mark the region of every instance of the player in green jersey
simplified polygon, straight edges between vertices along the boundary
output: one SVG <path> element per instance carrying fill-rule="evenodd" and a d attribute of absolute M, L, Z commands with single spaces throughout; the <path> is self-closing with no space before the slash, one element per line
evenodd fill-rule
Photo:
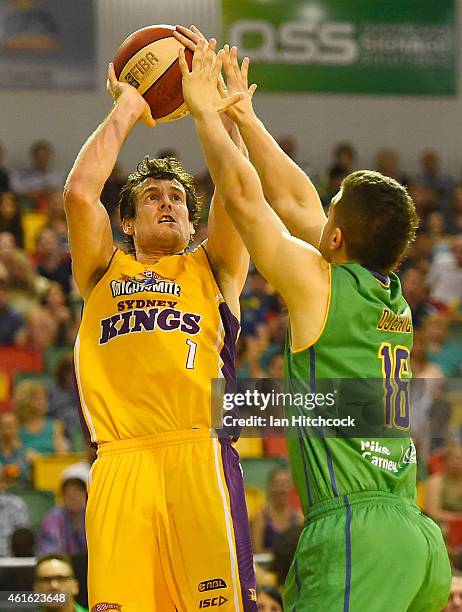
<path fill-rule="evenodd" d="M 365 612 L 437 612 L 446 604 L 450 586 L 450 567 L 440 529 L 418 510 L 415 501 L 416 457 L 409 433 L 409 407 L 407 385 L 410 375 L 409 355 L 412 345 L 411 312 L 401 293 L 399 278 L 391 271 L 414 236 L 417 222 L 414 206 L 405 189 L 393 180 L 374 172 L 356 172 L 347 177 L 333 200 L 326 218 L 314 187 L 304 173 L 286 157 L 253 113 L 246 81 L 247 60 L 240 71 L 235 50 L 220 52 L 218 60 L 204 41 L 199 40 L 190 71 L 180 51 L 184 95 L 195 124 L 214 183 L 224 195 L 227 209 L 259 270 L 283 296 L 289 309 L 290 335 L 286 351 L 286 369 L 290 384 L 316 391 L 330 379 L 381 379 L 381 400 L 374 405 L 383 422 L 378 432 L 393 431 L 396 438 L 362 434 L 358 437 L 329 437 L 320 425 L 310 429 L 301 426 L 298 437 L 289 439 L 291 461 L 307 520 L 286 585 L 284 609 L 292 611 Z M 241 156 L 223 129 L 218 113 L 213 110 L 220 64 L 224 60 L 229 93 L 247 92 L 229 113 L 237 123 L 254 166 Z M 342 405 L 357 408 L 359 403 L 346 397 Z M 266 203 L 265 194 L 277 213 Z"/>

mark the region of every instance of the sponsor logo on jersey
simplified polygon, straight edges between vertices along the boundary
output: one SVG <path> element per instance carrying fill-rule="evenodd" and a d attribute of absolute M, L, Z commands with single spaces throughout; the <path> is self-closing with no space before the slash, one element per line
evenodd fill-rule
<path fill-rule="evenodd" d="M 410 315 L 398 315 L 386 308 L 384 308 L 377 326 L 377 330 L 398 333 L 412 333 L 412 320 Z"/>
<path fill-rule="evenodd" d="M 219 597 L 209 598 L 201 600 L 199 604 L 199 608 L 216 607 L 218 607 L 222 605 L 228 601 L 226 598 L 220 595 Z"/>
<path fill-rule="evenodd" d="M 141 292 L 146 292 L 165 293 L 179 297 L 181 294 L 181 287 L 176 283 L 170 279 L 165 278 L 150 270 L 144 270 L 140 275 L 131 277 L 123 274 L 121 280 L 111 280 L 110 285 L 113 298 L 123 295 L 130 295 Z"/>
<path fill-rule="evenodd" d="M 227 584 L 223 579 L 219 578 L 211 579 L 201 582 L 198 586 L 198 590 L 201 592 L 209 591 L 223 588 L 227 588 Z"/>
<path fill-rule="evenodd" d="M 401 447 L 402 451 L 402 455 L 398 465 L 400 466 L 403 464 L 417 464 L 417 454 L 415 446 L 412 440 L 410 440 L 410 445 L 406 448 Z"/>
<path fill-rule="evenodd" d="M 398 472 L 398 463 L 390 458 L 391 452 L 389 448 L 381 444 L 377 441 L 361 440 L 361 450 L 362 458 L 370 462 L 373 466 L 384 469 L 391 472 Z"/>
<path fill-rule="evenodd" d="M 90 612 L 103 612 L 111 610 L 115 610 L 120 611 L 122 610 L 122 605 L 117 603 L 102 602 L 96 604 L 92 607 Z"/>

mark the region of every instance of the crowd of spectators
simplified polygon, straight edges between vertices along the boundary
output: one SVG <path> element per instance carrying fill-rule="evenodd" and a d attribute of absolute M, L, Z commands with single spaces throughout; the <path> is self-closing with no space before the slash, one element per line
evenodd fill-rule
<path fill-rule="evenodd" d="M 78 399 L 73 382 L 72 347 L 78 330 L 82 301 L 73 281 L 62 192 L 65 176 L 58 171 L 51 143 L 42 140 L 31 145 L 29 168 L 9 170 L 0 144 L 0 375 L 0 415 L 0 556 L 12 555 L 12 534 L 30 527 L 27 508 L 19 493 L 32 484 L 34 459 L 39 454 L 81 452 L 86 449 L 79 422 Z M 404 184 L 413 198 L 420 217 L 418 236 L 397 268 L 405 296 L 412 310 L 415 334 L 412 367 L 416 382 L 413 387 L 413 434 L 419 454 L 419 503 L 443 528 L 454 565 L 462 572 L 462 449 L 461 445 L 462 403 L 462 182 L 442 171 L 437 153 L 430 150 L 422 152 L 419 172 L 415 177 L 406 173 L 395 150 L 379 150 L 373 167 Z M 238 347 L 238 377 L 282 379 L 287 315 L 284 303 L 255 269 L 251 269 L 242 297 L 242 331 Z M 251 516 L 255 552 L 274 554 L 273 573 L 263 572 L 263 581 L 278 589 L 284 580 L 283 558 L 300 531 L 301 517 L 288 470 L 284 469 L 287 450 L 281 435 L 249 446 L 240 441 L 240 453 L 281 459 L 281 466 L 271 473 L 266 498 Z M 35 535 L 35 553 L 85 554 L 83 518 L 86 496 L 83 484 L 94 456 L 74 466 L 61 483 L 60 505 L 50 510 Z M 330 166 L 315 180 L 325 209 L 346 175 L 356 168 L 357 153 L 351 144 L 342 141 L 334 149 Z M 118 194 L 127 177 L 122 167 L 117 164 L 103 191 L 102 200 L 109 213 L 116 245 L 124 246 L 118 215 Z M 43 366 L 32 375 L 22 372 L 12 375 L 2 357 L 1 349 L 6 347 L 38 356 Z M 213 187 L 206 170 L 195 178 L 204 209 L 195 236 L 196 243 L 206 237 L 207 215 Z M 282 148 L 304 168 L 308 165 L 298 159 L 295 139 L 286 135 L 279 140 Z M 262 594 L 261 610 L 278 608 L 281 604 L 270 588 Z M 160 151 L 158 156 L 180 156 L 176 151 Z"/>

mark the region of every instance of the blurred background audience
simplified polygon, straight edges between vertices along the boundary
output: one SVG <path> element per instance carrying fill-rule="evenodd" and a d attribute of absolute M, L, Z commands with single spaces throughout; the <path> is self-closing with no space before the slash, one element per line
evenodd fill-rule
<path fill-rule="evenodd" d="M 84 532 L 85 484 L 97 451 L 88 447 L 80 426 L 78 396 L 74 383 L 72 349 L 80 321 L 82 302 L 73 280 L 62 194 L 64 176 L 55 157 L 52 143 L 41 140 L 30 145 L 31 166 L 10 171 L 5 166 L 3 149 L 0 143 L 0 556 L 49 554 L 37 567 L 37 583 L 41 589 L 67 586 L 75 592 L 74 571 L 62 553 L 68 553 L 75 568 L 81 568 L 86 552 Z M 415 380 L 412 389 L 413 433 L 418 451 L 419 503 L 442 527 L 455 570 L 462 571 L 462 379 L 462 177 L 447 176 L 436 151 L 429 148 L 419 154 L 420 171 L 412 176 L 397 150 L 379 146 L 369 166 L 407 185 L 421 219 L 418 235 L 398 267 L 404 294 L 412 311 L 415 333 L 412 368 Z M 258 590 L 258 610 L 282 611 L 279 594 L 291 561 L 303 521 L 287 464 L 287 451 L 282 430 L 275 432 L 263 431 L 263 439 L 251 444 L 239 443 L 245 475 L 259 583 L 271 587 Z M 275 386 L 283 376 L 283 354 L 287 322 L 286 305 L 257 271 L 251 268 L 242 297 L 242 326 L 238 349 L 238 376 L 242 378 L 271 378 Z M 347 174 L 356 168 L 360 153 L 353 142 L 338 142 L 324 171 L 315 179 L 325 210 Z M 102 200 L 109 213 L 116 245 L 123 246 L 118 204 L 119 191 L 128 174 L 118 162 L 103 189 Z M 194 245 L 206 238 L 208 210 L 214 188 L 206 169 L 195 177 L 204 206 Z M 283 134 L 277 140 L 287 153 L 305 169 L 310 165 L 299 159 L 299 145 L 293 134 Z M 452 600 L 446 610 L 462 610 L 460 578 L 454 577 Z M 181 158 L 181 151 L 159 151 L 158 156 Z M 10 584 L 20 584 L 13 575 L 9 573 Z M 31 589 L 33 578 L 24 571 Z"/>

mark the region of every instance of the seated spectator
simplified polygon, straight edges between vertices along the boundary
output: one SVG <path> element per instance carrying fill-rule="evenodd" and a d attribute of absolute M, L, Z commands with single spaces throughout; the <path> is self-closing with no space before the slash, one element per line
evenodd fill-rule
<path fill-rule="evenodd" d="M 12 536 L 17 528 L 25 527 L 29 527 L 29 515 L 26 504 L 21 498 L 5 491 L 7 484 L 4 467 L 0 466 L 0 557 L 6 557 L 11 556 L 12 552 L 11 547 L 11 542 Z"/>
<path fill-rule="evenodd" d="M 440 161 L 436 151 L 428 150 L 423 152 L 421 159 L 421 173 L 418 180 L 435 191 L 437 200 L 437 207 L 443 214 L 446 221 L 449 220 L 449 212 L 450 202 L 453 196 L 455 185 L 455 181 L 449 176 L 445 175 L 440 172 Z"/>
<path fill-rule="evenodd" d="M 451 590 L 449 600 L 446 606 L 442 612 L 462 612 L 462 576 L 458 576 L 454 575 L 452 578 Z"/>
<path fill-rule="evenodd" d="M 12 411 L 0 412 L 0 468 L 3 468 L 8 487 L 9 486 L 23 486 L 29 484 L 30 478 L 30 466 L 26 454 L 26 450 L 19 438 L 19 425 L 16 413 Z"/>
<path fill-rule="evenodd" d="M 48 416 L 54 419 L 58 419 L 64 423 L 64 428 L 65 434 L 71 445 L 72 450 L 79 451 L 85 446 L 85 441 L 83 435 L 79 417 L 80 404 L 75 384 L 72 353 L 66 353 L 60 357 L 55 366 L 53 379 L 49 384 L 47 388 L 48 400 Z"/>
<path fill-rule="evenodd" d="M 267 333 L 266 342 L 267 344 L 261 356 L 261 365 L 266 368 L 275 355 L 283 354 L 285 341 L 287 332 L 288 320 L 288 315 L 284 313 L 276 316 L 270 317 L 266 326 Z"/>
<path fill-rule="evenodd" d="M 75 599 L 79 592 L 79 584 L 75 577 L 73 567 L 70 558 L 66 555 L 52 552 L 38 559 L 35 570 L 34 592 L 39 593 L 47 593 L 51 594 L 62 593 L 66 593 L 68 599 L 67 603 L 60 605 L 53 603 L 47 606 L 40 608 L 41 612 L 87 612 L 87 609 L 78 604 Z"/>
<path fill-rule="evenodd" d="M 422 231 L 418 231 L 415 241 L 409 246 L 399 266 L 398 272 L 401 278 L 405 271 L 410 267 L 418 268 L 427 274 L 433 258 L 433 243 L 431 237 L 426 233 Z"/>
<path fill-rule="evenodd" d="M 18 335 L 24 324 L 24 319 L 21 314 L 8 304 L 7 287 L 6 281 L 0 277 L 0 346 L 14 346 L 17 342 Z"/>
<path fill-rule="evenodd" d="M 37 272 L 42 276 L 50 280 L 60 284 L 65 294 L 68 295 L 71 288 L 71 277 L 72 273 L 71 266 L 71 261 L 69 255 L 61 253 L 58 238 L 52 229 L 46 227 L 40 231 L 37 237 L 37 248 L 34 257 Z"/>
<path fill-rule="evenodd" d="M 431 239 L 433 244 L 433 251 L 435 257 L 441 252 L 446 252 L 450 243 L 450 235 L 446 233 L 446 229 L 444 217 L 442 213 L 438 211 L 433 211 L 428 214 L 426 221 L 424 230 L 425 230 Z"/>
<path fill-rule="evenodd" d="M 21 425 L 19 432 L 20 438 L 29 458 L 42 453 L 62 453 L 68 451 L 68 444 L 63 432 L 63 425 L 61 421 L 49 419 L 45 416 L 47 412 L 47 397 L 45 388 L 42 383 L 31 380 L 25 380 L 17 384 L 14 395 L 14 402 Z"/>
<path fill-rule="evenodd" d="M 69 246 L 67 221 L 64 209 L 63 196 L 63 189 L 52 190 L 48 198 L 47 219 L 47 227 L 51 229 L 55 235 L 58 241 L 59 251 L 64 254 L 66 254 L 70 251 Z"/>
<path fill-rule="evenodd" d="M 37 296 L 38 292 L 44 285 L 36 274 L 25 253 L 16 247 L 14 237 L 8 232 L 0 232 L 0 266 L 7 271 L 4 279 L 7 285 L 9 300 L 10 305 L 22 313 L 28 312 L 37 302 Z"/>
<path fill-rule="evenodd" d="M 322 205 L 327 212 L 333 197 L 338 193 L 343 179 L 348 175 L 342 166 L 334 165 L 328 171 L 325 184 L 320 187 L 319 192 Z"/>
<path fill-rule="evenodd" d="M 462 546 L 462 446 L 455 441 L 446 447 L 444 464 L 442 472 L 430 476 L 426 481 L 424 511 L 441 525 L 449 550 L 455 552 Z"/>
<path fill-rule="evenodd" d="M 268 480 L 267 503 L 263 509 L 255 515 L 254 519 L 251 526 L 252 530 L 252 535 L 253 549 L 255 553 L 267 552 L 271 551 L 278 536 L 291 527 L 303 525 L 303 518 L 302 514 L 291 506 L 289 501 L 291 492 L 293 488 L 292 479 L 289 470 L 285 468 L 277 467 L 271 472 Z"/>
<path fill-rule="evenodd" d="M 238 374 L 238 378 L 259 378 L 263 377 L 263 371 L 260 364 L 260 359 L 266 344 L 264 341 L 251 335 L 244 335 L 238 344 L 238 358 L 237 356 Z"/>
<path fill-rule="evenodd" d="M 40 306 L 34 308 L 28 313 L 26 324 L 18 335 L 17 344 L 31 349 L 42 350 L 51 346 L 66 346 L 72 344 L 75 339 L 77 331 L 77 325 L 73 313 L 67 304 L 65 295 L 60 285 L 52 281 L 45 292 Z"/>
<path fill-rule="evenodd" d="M 414 333 L 414 339 L 413 348 L 411 354 L 411 365 L 413 376 L 411 387 L 412 433 L 421 441 L 421 451 L 425 456 L 430 449 L 426 446 L 431 442 L 428 438 L 429 434 L 429 414 L 432 406 L 436 399 L 439 398 L 444 382 L 444 376 L 440 367 L 436 364 L 429 361 L 428 356 L 428 348 L 425 336 L 421 330 Z"/>
<path fill-rule="evenodd" d="M 257 608 L 258 612 L 283 612 L 283 605 L 282 596 L 276 588 L 269 586 L 257 586 Z"/>
<path fill-rule="evenodd" d="M 322 204 L 327 208 L 334 194 L 333 191 L 340 180 L 353 171 L 353 167 L 356 156 L 356 152 L 351 144 L 346 142 L 341 142 L 336 145 L 332 151 L 332 158 L 331 162 L 317 182 L 317 188 Z"/>
<path fill-rule="evenodd" d="M 62 481 L 72 478 L 76 478 L 81 480 L 86 483 L 89 481 L 91 467 L 97 457 L 97 449 L 93 446 L 88 446 L 87 449 L 87 455 L 86 459 L 80 462 L 72 464 L 63 470 L 61 477 Z"/>
<path fill-rule="evenodd" d="M 439 366 L 445 376 L 449 377 L 459 375 L 461 370 L 462 362 L 462 347 L 460 343 L 449 340 L 449 334 L 450 318 L 440 314 L 434 314 L 428 316 L 424 319 L 422 328 L 423 330 L 428 349 L 428 360 L 433 363 Z"/>
<path fill-rule="evenodd" d="M 266 281 L 257 270 L 253 270 L 249 275 L 241 299 L 242 317 L 241 321 L 242 333 L 245 335 L 257 335 L 257 327 L 259 323 L 264 323 L 275 313 L 279 313 L 279 303 L 276 294 L 272 290 Z"/>
<path fill-rule="evenodd" d="M 437 313 L 437 306 L 428 299 L 428 286 L 425 280 L 425 275 L 423 271 L 415 267 L 409 267 L 402 275 L 402 289 L 403 295 L 411 308 L 413 324 L 414 328 L 418 329 L 421 327 L 423 319 L 428 315 Z"/>
<path fill-rule="evenodd" d="M 449 251 L 443 251 L 436 255 L 429 271 L 427 279 L 431 289 L 430 296 L 433 301 L 442 303 L 454 312 L 460 307 L 462 299 L 462 234 L 459 234 L 454 237 Z"/>
<path fill-rule="evenodd" d="M 15 194 L 6 190 L 5 192 L 0 192 L 0 232 L 10 232 L 13 236 L 17 247 L 22 249 L 24 246 L 24 234 L 21 215 Z"/>
<path fill-rule="evenodd" d="M 46 209 L 47 198 L 51 190 L 55 189 L 62 188 L 64 184 L 64 176 L 60 173 L 52 170 L 52 164 L 54 155 L 53 146 L 48 142 L 43 140 L 34 142 L 30 148 L 31 166 L 12 175 L 12 186 L 13 190 L 22 196 L 32 201 L 36 207 L 40 210 Z"/>
<path fill-rule="evenodd" d="M 85 511 L 87 499 L 86 485 L 82 480 L 71 478 L 63 482 L 61 488 L 63 505 L 54 507 L 45 515 L 40 529 L 37 546 L 37 554 L 42 555 L 53 552 L 58 552 L 73 555 L 87 554 L 87 549 L 85 529 Z"/>
<path fill-rule="evenodd" d="M 415 331 L 413 341 L 413 346 L 411 354 L 411 364 L 413 377 L 417 379 L 424 379 L 428 381 L 427 387 L 429 388 L 434 398 L 441 386 L 441 385 L 437 382 L 445 377 L 440 367 L 436 364 L 429 361 L 428 356 L 428 342 L 425 333 L 422 331 Z"/>
<path fill-rule="evenodd" d="M 394 149 L 382 149 L 377 154 L 376 160 L 377 170 L 384 175 L 394 179 L 401 184 L 405 186 L 409 183 L 409 178 L 399 171 L 399 155 Z"/>
<path fill-rule="evenodd" d="M 25 527 L 16 529 L 12 536 L 11 543 L 12 556 L 15 557 L 20 558 L 35 557 L 35 539 L 34 532 L 30 529 Z"/>
<path fill-rule="evenodd" d="M 437 197 L 435 192 L 432 188 L 417 180 L 412 180 L 408 187 L 408 191 L 415 205 L 416 211 L 419 217 L 421 227 L 425 224 L 427 218 L 430 212 L 437 209 Z"/>
<path fill-rule="evenodd" d="M 333 162 L 331 167 L 336 166 L 342 168 L 346 175 L 352 172 L 354 163 L 356 156 L 356 152 L 354 148 L 350 143 L 346 142 L 339 142 L 335 147 L 333 151 Z"/>

